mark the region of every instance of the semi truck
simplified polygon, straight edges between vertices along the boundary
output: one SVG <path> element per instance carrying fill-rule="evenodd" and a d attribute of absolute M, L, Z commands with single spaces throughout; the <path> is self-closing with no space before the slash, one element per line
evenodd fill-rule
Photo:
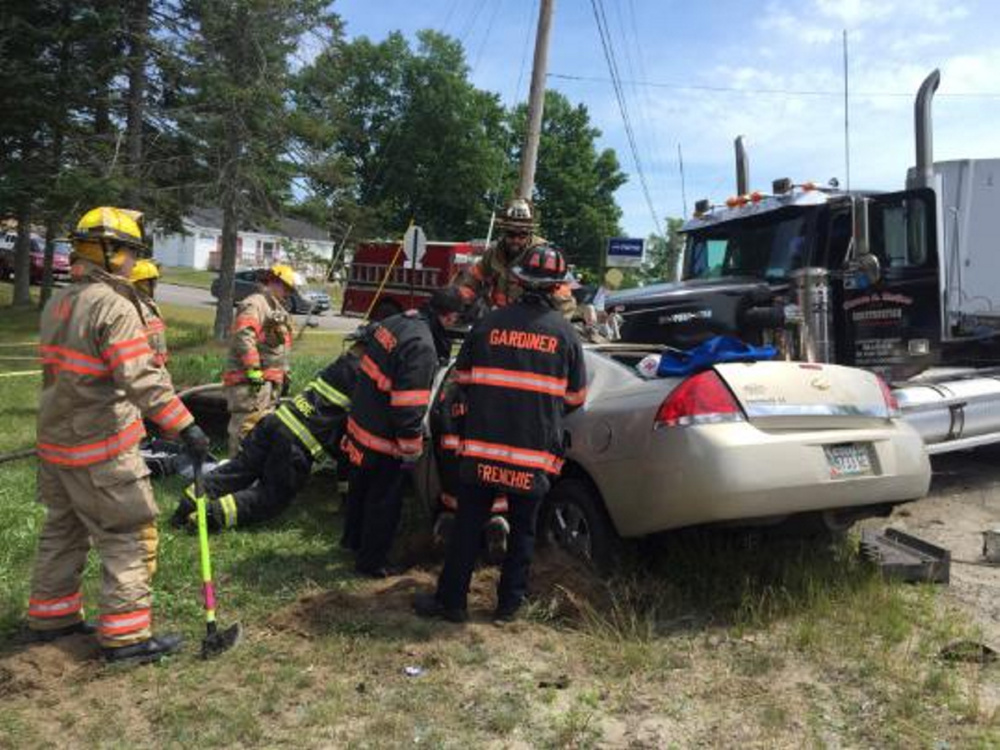
<path fill-rule="evenodd" d="M 782 178 L 773 181 L 769 192 L 750 190 L 748 160 L 742 137 L 736 139 L 737 193 L 720 205 L 698 200 L 693 217 L 685 223 L 681 281 L 623 291 L 609 296 L 605 307 L 621 316 L 622 340 L 689 348 L 714 335 L 729 334 L 754 344 L 772 344 L 783 358 L 862 367 L 879 373 L 890 385 L 904 417 L 919 431 L 930 454 L 969 448 L 1000 441 L 1000 159 L 968 159 L 934 162 L 931 109 L 941 74 L 935 69 L 921 84 L 914 103 L 915 165 L 907 171 L 905 189 L 892 192 L 841 190 L 834 179 L 824 185 Z"/>

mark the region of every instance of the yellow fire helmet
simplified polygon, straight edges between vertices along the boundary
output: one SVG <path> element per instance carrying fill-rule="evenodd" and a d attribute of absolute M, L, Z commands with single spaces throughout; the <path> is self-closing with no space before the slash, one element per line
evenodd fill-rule
<path fill-rule="evenodd" d="M 285 284 L 290 289 L 294 290 L 298 283 L 298 276 L 290 266 L 283 264 L 275 264 L 270 269 L 270 276 L 279 280 Z"/>
<path fill-rule="evenodd" d="M 129 279 L 133 283 L 159 279 L 160 275 L 159 269 L 156 263 L 147 259 L 140 259 L 134 265 Z"/>
<path fill-rule="evenodd" d="M 90 210 L 80 219 L 72 236 L 75 255 L 97 263 L 101 263 L 109 270 L 113 270 L 121 266 L 125 259 L 119 253 L 124 250 L 134 253 L 138 257 L 148 256 L 148 246 L 146 242 L 142 224 L 142 216 L 140 212 L 106 206 L 102 206 Z"/>

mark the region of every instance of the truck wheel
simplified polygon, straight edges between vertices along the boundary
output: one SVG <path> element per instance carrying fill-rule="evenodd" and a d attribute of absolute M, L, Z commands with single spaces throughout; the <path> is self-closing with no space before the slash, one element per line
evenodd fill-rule
<path fill-rule="evenodd" d="M 570 478 L 558 482 L 545 499 L 540 512 L 538 540 L 542 546 L 556 547 L 585 562 L 600 573 L 608 573 L 615 567 L 620 551 L 620 540 L 594 488 L 586 481 Z"/>
<path fill-rule="evenodd" d="M 390 300 L 381 300 L 375 307 L 372 312 L 370 319 L 372 321 L 377 322 L 402 312 L 402 308 L 396 303 Z"/>

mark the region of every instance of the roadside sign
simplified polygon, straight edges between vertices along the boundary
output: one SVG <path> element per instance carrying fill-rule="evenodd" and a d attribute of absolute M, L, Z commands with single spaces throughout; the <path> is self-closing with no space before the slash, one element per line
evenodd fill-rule
<path fill-rule="evenodd" d="M 641 238 L 610 238 L 608 241 L 606 257 L 606 265 L 610 267 L 638 267 L 644 262 L 645 240 Z"/>
<path fill-rule="evenodd" d="M 403 239 L 403 246 L 406 259 L 405 266 L 412 268 L 423 268 L 423 261 L 427 248 L 427 238 L 422 228 L 416 225 L 412 225 L 406 232 Z"/>

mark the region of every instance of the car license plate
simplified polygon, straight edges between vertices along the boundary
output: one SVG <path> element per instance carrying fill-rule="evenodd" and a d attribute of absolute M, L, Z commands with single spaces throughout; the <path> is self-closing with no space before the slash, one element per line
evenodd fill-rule
<path fill-rule="evenodd" d="M 873 473 L 869 444 L 863 443 L 853 443 L 825 446 L 824 448 L 830 472 L 831 479 L 855 476 L 869 475 Z"/>

